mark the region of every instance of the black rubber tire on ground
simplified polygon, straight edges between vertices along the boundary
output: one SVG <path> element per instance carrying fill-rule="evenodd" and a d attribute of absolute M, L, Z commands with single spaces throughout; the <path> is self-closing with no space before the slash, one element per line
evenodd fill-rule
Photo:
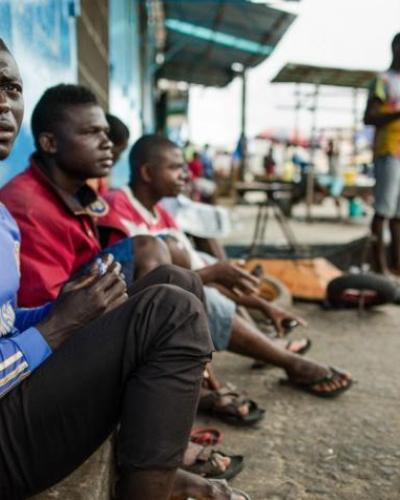
<path fill-rule="evenodd" d="M 342 294 L 347 290 L 353 290 L 375 292 L 376 296 L 364 304 L 366 308 L 372 307 L 388 303 L 393 303 L 397 295 L 397 286 L 387 278 L 373 273 L 363 273 L 361 274 L 346 274 L 333 280 L 328 284 L 327 291 L 327 297 L 329 304 L 335 307 L 357 307 L 359 303 L 347 300 Z"/>

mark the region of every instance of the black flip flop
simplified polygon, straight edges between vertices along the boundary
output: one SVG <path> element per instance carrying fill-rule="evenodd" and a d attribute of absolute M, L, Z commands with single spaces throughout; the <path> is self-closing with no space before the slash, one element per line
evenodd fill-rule
<path fill-rule="evenodd" d="M 329 367 L 330 373 L 328 375 L 310 383 L 300 383 L 293 381 L 289 379 L 285 379 L 281 381 L 282 384 L 289 385 L 302 390 L 313 395 L 323 398 L 333 398 L 338 396 L 349 389 L 352 385 L 353 381 L 350 378 L 347 385 L 330 391 L 324 391 L 314 390 L 315 386 L 324 383 L 329 383 L 340 379 L 343 373 L 333 367 Z"/>
<path fill-rule="evenodd" d="M 255 401 L 248 399 L 244 402 L 249 405 L 249 414 L 244 416 L 240 415 L 231 415 L 222 413 L 218 413 L 218 418 L 226 423 L 237 426 L 250 426 L 254 425 L 264 418 L 265 410 L 259 407 Z"/>
<path fill-rule="evenodd" d="M 244 466 L 244 457 L 241 455 L 236 455 L 230 456 L 218 451 L 218 454 L 225 457 L 229 457 L 231 461 L 230 466 L 221 474 L 217 476 L 213 476 L 212 480 L 213 479 L 224 479 L 228 481 L 237 475 L 241 472 Z"/>

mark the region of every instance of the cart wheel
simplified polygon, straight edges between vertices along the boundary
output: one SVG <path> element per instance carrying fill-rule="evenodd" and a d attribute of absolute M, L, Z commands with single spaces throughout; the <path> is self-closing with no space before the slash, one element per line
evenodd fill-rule
<path fill-rule="evenodd" d="M 335 279 L 330 282 L 327 289 L 327 298 L 330 304 L 335 307 L 358 307 L 361 299 L 367 309 L 375 306 L 394 302 L 397 295 L 397 287 L 387 278 L 369 272 L 364 274 L 346 274 Z"/>

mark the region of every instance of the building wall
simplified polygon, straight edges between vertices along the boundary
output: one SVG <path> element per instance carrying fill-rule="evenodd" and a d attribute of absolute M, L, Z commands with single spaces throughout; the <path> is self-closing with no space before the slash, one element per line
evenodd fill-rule
<path fill-rule="evenodd" d="M 149 102 L 153 87 L 153 78 L 149 66 L 148 54 L 144 50 L 148 36 L 148 25 L 146 15 L 146 2 L 139 0 L 111 0 L 110 7 L 110 95 L 109 107 L 110 111 L 126 123 L 130 130 L 131 136 L 131 143 L 135 142 L 142 133 L 154 131 L 154 115 L 151 111 L 154 104 Z M 126 183 L 129 177 L 129 170 L 126 153 L 114 168 L 112 176 L 112 185 L 117 186 Z"/>
<path fill-rule="evenodd" d="M 28 158 L 34 149 L 30 131 L 30 117 L 35 104 L 46 88 L 62 82 L 80 82 L 90 87 L 96 94 L 102 106 L 126 122 L 131 132 L 131 142 L 135 141 L 142 133 L 154 131 L 153 97 L 152 47 L 150 43 L 153 37 L 153 28 L 146 15 L 152 0 L 55 0 L 0 0 L 0 35 L 10 47 L 20 67 L 24 82 L 24 92 L 26 107 L 24 122 L 12 154 L 0 167 L 0 186 L 26 167 Z M 125 183 L 129 175 L 126 154 L 113 171 L 112 181 L 115 186 Z"/>
<path fill-rule="evenodd" d="M 77 40 L 78 62 L 78 82 L 89 87 L 96 95 L 101 105 L 107 110 L 109 103 L 109 0 L 81 0 L 79 16 L 77 18 Z"/>
<path fill-rule="evenodd" d="M 33 143 L 30 132 L 30 118 L 33 107 L 45 89 L 50 86 L 63 82 L 76 82 L 75 16 L 77 4 L 74 0 L 43 0 L 39 1 L 25 0 L 0 0 L 0 35 L 5 41 L 14 55 L 20 68 L 24 83 L 25 115 L 23 124 L 12 154 L 0 167 L 0 186 L 25 167 L 29 156 L 33 150 Z"/>

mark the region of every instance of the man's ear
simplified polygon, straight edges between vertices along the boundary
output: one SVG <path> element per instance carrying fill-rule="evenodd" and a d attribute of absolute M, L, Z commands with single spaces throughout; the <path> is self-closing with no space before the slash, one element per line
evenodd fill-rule
<path fill-rule="evenodd" d="M 48 154 L 55 154 L 57 151 L 57 141 L 53 133 L 49 132 L 44 132 L 40 134 L 39 139 L 39 144 L 42 151 Z"/>
<path fill-rule="evenodd" d="M 141 177 L 143 181 L 149 184 L 151 183 L 153 179 L 152 174 L 152 169 L 150 164 L 148 163 L 146 163 L 142 165 L 140 169 L 141 173 Z"/>

